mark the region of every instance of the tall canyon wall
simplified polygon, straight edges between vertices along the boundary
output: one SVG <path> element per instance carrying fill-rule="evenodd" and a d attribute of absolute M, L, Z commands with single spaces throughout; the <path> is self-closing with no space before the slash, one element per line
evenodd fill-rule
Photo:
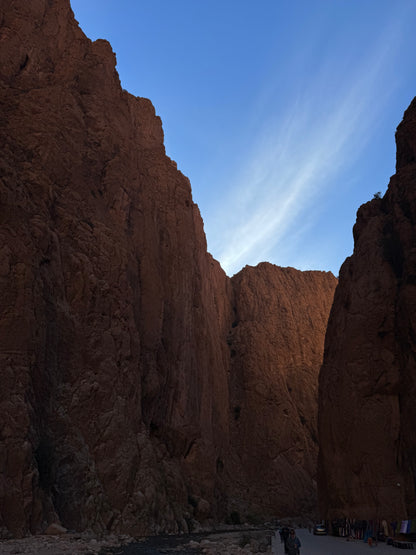
<path fill-rule="evenodd" d="M 254 268 L 247 267 L 232 278 L 234 295 L 234 319 L 228 339 L 231 351 L 230 402 L 232 417 L 231 436 L 232 454 L 238 457 L 239 470 L 230 486 L 234 503 L 246 492 L 250 505 L 247 510 L 261 513 L 261 507 L 268 507 L 271 511 L 278 498 L 280 515 L 293 515 L 295 506 L 297 515 L 316 515 L 317 417 L 318 383 L 317 378 L 323 355 L 323 343 L 336 280 L 332 274 L 323 272 L 301 272 L 292 268 L 279 268 L 268 263 L 263 263 Z"/>
<path fill-rule="evenodd" d="M 342 266 L 326 335 L 324 362 L 320 376 L 319 413 L 320 454 L 319 459 L 319 485 L 321 512 L 328 517 L 350 516 L 363 519 L 378 518 L 414 518 L 416 514 L 416 434 L 414 428 L 416 417 L 416 113 L 416 100 L 413 100 L 397 130 L 396 136 L 397 150 L 396 171 L 383 198 L 375 198 L 359 208 L 354 228 L 355 252 Z"/>
<path fill-rule="evenodd" d="M 313 508 L 316 448 L 317 377 L 323 350 L 323 338 L 336 281 L 331 274 L 284 270 L 269 265 L 245 269 L 231 280 L 207 252 L 202 220 L 192 198 L 190 184 L 164 152 L 162 125 L 149 100 L 130 95 L 121 88 L 111 47 L 103 39 L 91 43 L 79 28 L 67 0 L 13 0 L 0 3 L 0 469 L 0 535 L 36 533 L 55 520 L 73 529 L 122 530 L 136 535 L 170 531 L 187 531 L 194 523 L 224 519 L 233 510 L 273 515 Z M 275 495 L 260 495 L 271 486 Z"/>

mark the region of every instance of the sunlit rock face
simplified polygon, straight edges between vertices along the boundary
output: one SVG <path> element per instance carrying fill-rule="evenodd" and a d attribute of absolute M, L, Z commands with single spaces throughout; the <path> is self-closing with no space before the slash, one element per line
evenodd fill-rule
<path fill-rule="evenodd" d="M 315 455 L 312 371 L 299 366 L 303 358 L 279 353 L 286 346 L 311 349 L 309 336 L 278 342 L 274 328 L 265 323 L 264 334 L 273 333 L 273 340 L 255 344 L 245 323 L 235 329 L 236 313 L 242 322 L 246 292 L 250 290 L 253 321 L 263 322 L 254 301 L 279 311 L 279 305 L 263 301 L 260 296 L 286 295 L 280 269 L 267 266 L 271 290 L 259 269 L 259 286 L 245 286 L 242 277 L 256 271 L 245 270 L 232 282 L 207 252 L 200 212 L 192 200 L 190 184 L 164 152 L 162 124 L 149 100 L 133 97 L 121 88 L 115 68 L 115 57 L 107 41 L 89 42 L 75 22 L 68 0 L 17 0 L 0 5 L 0 417 L 0 533 L 18 536 L 41 531 L 51 522 L 61 522 L 66 528 L 122 531 L 134 534 L 187 531 L 194 521 L 209 523 L 225 518 L 236 505 L 235 496 L 247 507 L 252 499 L 260 513 L 270 510 L 270 498 L 262 505 L 258 493 L 243 480 L 254 480 L 254 462 L 257 458 L 257 484 L 261 484 L 261 468 L 278 455 L 280 463 L 265 472 L 265 480 L 293 483 L 291 463 L 302 480 L 299 496 L 292 496 L 291 515 L 299 512 Z M 261 392 L 287 382 L 299 407 L 291 409 L 287 390 L 283 394 L 289 417 L 302 414 L 294 450 L 287 430 L 276 448 L 273 406 L 281 423 L 281 408 L 274 391 L 271 406 L 256 406 L 257 396 L 242 398 L 247 378 L 251 390 L 254 376 L 246 357 L 248 347 L 257 366 Z M 327 311 L 332 298 L 331 280 L 316 278 L 316 296 L 305 293 L 308 302 L 322 308 L 321 295 L 328 295 Z M 280 380 L 270 366 L 279 356 L 292 365 Z M 269 456 L 254 435 L 264 425 L 263 439 L 272 438 Z M 275 513 L 287 508 L 289 500 L 276 498 L 272 507 Z M 305 279 L 299 271 L 293 288 L 301 297 Z M 316 361 L 323 343 L 322 327 L 316 334 Z M 247 412 L 253 411 L 253 428 L 247 426 Z M 241 407 L 240 421 L 235 418 L 237 402 Z M 230 345 L 230 334 L 235 333 L 235 348 Z"/>
<path fill-rule="evenodd" d="M 323 340 L 337 280 L 330 272 L 303 272 L 290 268 L 280 268 L 267 263 L 263 263 L 254 268 L 246 267 L 232 278 L 235 300 L 235 310 L 232 328 L 228 339 L 232 358 L 231 385 L 231 406 L 233 416 L 231 430 L 233 453 L 238 457 L 235 463 L 240 469 L 239 479 L 233 483 L 233 498 L 254 515 L 266 509 L 272 514 L 313 516 L 316 510 L 317 417 L 318 375 L 323 355 Z M 247 489 L 248 495 L 240 494 Z"/>
<path fill-rule="evenodd" d="M 320 376 L 319 397 L 319 490 L 322 516 L 355 516 L 360 518 L 389 517 L 396 519 L 415 516 L 416 435 L 414 425 L 416 418 L 416 368 L 415 364 L 416 340 L 416 103 L 414 99 L 396 132 L 397 152 L 396 174 L 392 177 L 384 198 L 371 200 L 359 209 L 354 230 L 355 247 L 353 254 L 342 266 L 327 331 L 324 362 Z"/>

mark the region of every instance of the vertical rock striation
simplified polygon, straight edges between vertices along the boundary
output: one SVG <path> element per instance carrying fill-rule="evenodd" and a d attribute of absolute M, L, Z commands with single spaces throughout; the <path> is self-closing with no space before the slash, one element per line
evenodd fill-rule
<path fill-rule="evenodd" d="M 255 268 L 246 267 L 232 278 L 235 301 L 235 314 L 228 340 L 230 347 L 232 363 L 230 392 L 232 415 L 231 435 L 236 467 L 241 469 L 232 485 L 232 499 L 254 515 L 268 510 L 270 514 L 276 514 L 277 505 L 284 516 L 292 515 L 295 507 L 298 515 L 316 515 L 317 412 L 318 385 L 317 376 L 323 357 L 323 340 L 337 280 L 330 272 L 303 272 L 290 268 L 280 268 L 264 262 Z"/>
<path fill-rule="evenodd" d="M 317 378 L 324 326 L 332 296 L 335 278 L 311 278 L 286 271 L 293 278 L 292 290 L 312 304 L 309 324 L 291 330 L 303 336 L 282 342 L 256 311 L 254 320 L 274 335 L 263 354 L 264 343 L 256 344 L 247 325 L 233 329 L 234 312 L 246 322 L 245 296 L 250 295 L 255 309 L 256 283 L 246 286 L 244 275 L 255 275 L 256 270 L 246 270 L 235 278 L 236 287 L 207 252 L 202 220 L 192 198 L 190 184 L 164 152 L 162 124 L 150 102 L 122 91 L 115 67 L 115 57 L 107 41 L 89 41 L 75 22 L 68 0 L 17 0 L 0 5 L 0 387 L 0 533 L 19 536 L 40 531 L 50 522 L 62 522 L 67 528 L 124 531 L 137 535 L 161 532 L 187 531 L 193 522 L 224 518 L 233 506 L 232 496 L 238 494 L 247 507 L 253 494 L 258 510 L 297 512 L 302 505 L 316 450 L 313 439 L 315 417 L 313 375 Z M 276 375 L 281 371 L 289 375 L 293 398 L 305 421 L 297 424 L 296 446 L 286 458 L 283 444 L 293 437 L 286 430 L 279 448 L 273 439 L 271 459 L 279 457 L 282 480 L 296 481 L 290 476 L 292 461 L 302 484 L 289 501 L 276 498 L 262 505 L 257 493 L 241 484 L 255 475 L 244 466 L 270 460 L 252 434 L 265 427 L 264 439 L 274 436 L 273 409 L 278 394 L 270 393 L 272 402 L 262 418 L 260 402 L 266 389 L 287 382 Z M 259 271 L 258 295 L 285 296 L 285 271 L 267 266 Z M 252 384 L 257 371 L 262 395 L 242 399 L 245 378 Z M 243 406 L 240 423 L 235 418 L 236 403 L 247 402 L 256 415 L 251 429 Z M 313 352 L 313 361 L 280 353 L 287 346 Z M 270 368 L 278 354 L 291 367 Z M 284 403 L 291 416 L 297 414 L 286 391 Z M 319 325 L 313 340 L 306 336 L 315 318 Z M 235 356 L 229 347 L 229 330 L 235 331 Z M 259 367 L 249 366 L 248 346 Z M 266 479 L 276 481 L 272 469 Z M 278 312 L 279 301 L 269 304 Z M 281 303 L 296 312 L 294 304 Z"/>
<path fill-rule="evenodd" d="M 397 152 L 396 174 L 391 178 L 387 192 L 382 199 L 375 198 L 359 209 L 354 229 L 355 251 L 342 265 L 326 337 L 324 363 L 320 374 L 319 397 L 319 488 L 322 514 L 329 517 L 349 516 L 367 519 L 376 517 L 395 518 L 415 517 L 416 511 L 415 495 L 416 481 L 416 435 L 414 431 L 416 379 L 415 355 L 416 347 L 416 101 L 413 100 L 396 132 Z"/>
<path fill-rule="evenodd" d="M 192 200 L 189 181 L 176 169 L 176 165 L 165 155 L 161 122 L 148 100 L 133 97 L 121 89 L 111 48 L 105 41 L 90 42 L 80 31 L 66 0 L 3 3 L 1 14 L 1 59 L 1 287 L 2 441 L 1 473 L 5 478 L 1 499 L 2 524 L 18 535 L 58 516 L 69 528 L 127 528 L 135 532 L 182 529 L 188 494 L 184 479 L 188 458 L 194 460 L 190 473 L 198 474 L 198 490 L 215 503 L 215 454 L 228 442 L 227 374 L 229 353 L 223 337 L 228 326 L 228 284 L 221 268 L 207 253 L 201 218 Z"/>

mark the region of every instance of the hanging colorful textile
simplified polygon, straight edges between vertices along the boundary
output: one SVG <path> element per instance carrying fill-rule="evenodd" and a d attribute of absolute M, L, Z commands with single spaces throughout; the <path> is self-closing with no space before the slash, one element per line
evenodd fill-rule
<path fill-rule="evenodd" d="M 404 520 L 401 522 L 400 533 L 407 533 L 408 520 Z"/>

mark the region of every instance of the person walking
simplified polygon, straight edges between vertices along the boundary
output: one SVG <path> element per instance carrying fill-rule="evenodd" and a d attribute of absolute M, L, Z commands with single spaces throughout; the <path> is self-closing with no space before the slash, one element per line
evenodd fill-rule
<path fill-rule="evenodd" d="M 286 543 L 288 538 L 290 534 L 290 532 L 289 528 L 285 527 L 283 527 L 280 531 L 281 542 L 284 544 L 284 553 L 287 554 L 287 550 Z"/>
<path fill-rule="evenodd" d="M 294 529 L 291 529 L 290 532 L 289 536 L 286 541 L 286 551 L 288 555 L 299 555 L 300 551 L 301 543 L 299 539 L 296 535 Z"/>

